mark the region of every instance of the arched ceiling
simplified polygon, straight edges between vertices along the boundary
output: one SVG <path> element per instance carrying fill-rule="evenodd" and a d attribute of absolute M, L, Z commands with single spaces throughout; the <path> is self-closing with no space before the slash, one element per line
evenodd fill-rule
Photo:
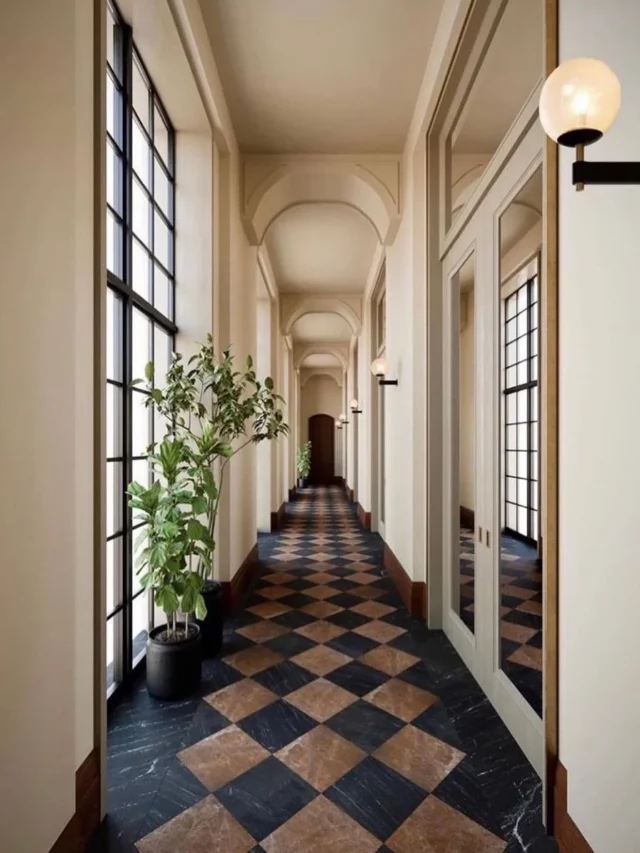
<path fill-rule="evenodd" d="M 242 151 L 265 153 L 401 153 L 444 0 L 246 0 L 199 0 L 210 38 L 237 137 Z"/>
<path fill-rule="evenodd" d="M 309 368 L 331 368 L 342 367 L 340 360 L 335 356 L 329 353 L 323 353 L 319 352 L 306 356 L 300 364 L 300 367 Z"/>
<path fill-rule="evenodd" d="M 375 231 L 364 216 L 347 205 L 328 203 L 297 204 L 284 211 L 269 228 L 265 241 L 279 289 L 283 293 L 309 293 L 326 294 L 357 293 L 364 290 L 377 241 Z"/>
<path fill-rule="evenodd" d="M 325 341 L 348 342 L 352 334 L 352 330 L 346 321 L 336 313 L 322 312 L 312 312 L 301 317 L 292 325 L 291 336 L 295 342 L 316 343 Z"/>

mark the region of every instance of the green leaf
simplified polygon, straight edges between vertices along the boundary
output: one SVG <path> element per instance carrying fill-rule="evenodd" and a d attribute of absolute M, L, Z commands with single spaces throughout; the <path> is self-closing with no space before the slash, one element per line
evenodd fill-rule
<path fill-rule="evenodd" d="M 149 361 L 145 366 L 144 371 L 145 377 L 148 382 L 152 382 L 154 377 L 154 366 L 153 362 Z"/>
<path fill-rule="evenodd" d="M 155 604 L 159 607 L 168 615 L 170 615 L 177 611 L 180 605 L 179 598 L 171 586 L 164 586 L 156 591 Z"/>
<path fill-rule="evenodd" d="M 272 377 L 268 377 L 264 380 L 264 384 L 267 389 L 271 391 L 274 387 L 274 383 Z"/>
<path fill-rule="evenodd" d="M 200 594 L 198 594 L 196 599 L 195 612 L 196 618 L 202 620 L 206 617 L 207 611 L 206 605 L 203 596 Z"/>
<path fill-rule="evenodd" d="M 208 504 L 206 497 L 201 495 L 194 498 L 192 502 L 192 506 L 194 514 L 199 515 L 203 514 L 206 512 Z"/>
<path fill-rule="evenodd" d="M 188 587 L 182 597 L 180 607 L 181 611 L 186 614 L 190 614 L 195 610 L 198 593 L 192 587 Z"/>

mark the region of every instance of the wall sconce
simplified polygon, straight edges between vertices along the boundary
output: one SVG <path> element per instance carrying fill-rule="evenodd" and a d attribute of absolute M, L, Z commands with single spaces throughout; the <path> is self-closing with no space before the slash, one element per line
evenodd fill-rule
<path fill-rule="evenodd" d="M 388 371 L 388 364 L 385 358 L 377 358 L 372 362 L 371 369 L 372 373 L 378 378 L 378 383 L 380 386 L 385 385 L 391 385 L 398 386 L 398 380 L 389 380 L 385 378 Z"/>
<path fill-rule="evenodd" d="M 355 398 L 350 401 L 350 407 L 352 414 L 361 414 L 362 410 L 359 408 L 359 404 L 357 399 Z"/>
<path fill-rule="evenodd" d="M 340 422 L 343 427 L 350 423 L 345 413 L 341 413 L 339 417 Z"/>
<path fill-rule="evenodd" d="M 340 419 L 336 419 L 335 423 L 336 427 L 338 430 L 342 430 L 344 427 L 344 425 L 341 419 L 340 417 Z"/>
<path fill-rule="evenodd" d="M 584 160 L 584 147 L 598 141 L 614 122 L 620 109 L 621 97 L 620 83 L 614 72 L 602 61 L 590 58 L 575 58 L 562 63 L 549 75 L 542 88 L 539 104 L 540 121 L 547 135 L 559 144 L 576 149 L 576 159 L 573 165 L 572 182 L 580 192 L 586 184 L 640 184 L 640 162 L 600 162 Z"/>

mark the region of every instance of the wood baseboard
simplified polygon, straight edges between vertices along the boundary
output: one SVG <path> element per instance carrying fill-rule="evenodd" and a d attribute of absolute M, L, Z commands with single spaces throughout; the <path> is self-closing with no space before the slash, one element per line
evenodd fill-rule
<path fill-rule="evenodd" d="M 353 503 L 354 499 L 354 490 L 352 489 L 345 483 L 344 490 L 345 488 L 345 493 L 348 501 Z"/>
<path fill-rule="evenodd" d="M 290 488 L 288 493 L 289 495 L 289 502 L 293 502 L 295 500 L 296 496 L 296 488 L 295 486 L 291 488 Z"/>
<path fill-rule="evenodd" d="M 475 530 L 475 511 L 462 506 L 460 506 L 460 525 L 470 530 Z"/>
<path fill-rule="evenodd" d="M 271 531 L 274 532 L 281 530 L 284 524 L 285 515 L 285 511 L 286 505 L 283 503 L 276 512 L 271 512 Z"/>
<path fill-rule="evenodd" d="M 412 580 L 389 546 L 385 542 L 384 547 L 384 566 L 400 595 L 409 613 L 413 616 L 421 619 L 425 618 L 426 611 L 427 591 L 425 582 Z"/>
<path fill-rule="evenodd" d="M 559 846 L 560 853 L 595 853 L 568 813 L 567 806 L 567 769 L 558 761 L 555 775 L 554 796 L 554 836 Z"/>
<path fill-rule="evenodd" d="M 51 849 L 51 853 L 84 853 L 92 837 L 100 823 L 100 763 L 98 750 L 94 749 L 76 771 L 76 794 L 75 813 Z"/>
<path fill-rule="evenodd" d="M 223 582 L 223 596 L 224 608 L 226 613 L 232 613 L 237 607 L 241 601 L 253 578 L 254 571 L 259 561 L 258 543 L 256 543 L 243 562 L 241 566 L 234 576 L 231 581 Z"/>
<path fill-rule="evenodd" d="M 356 509 L 358 518 L 365 530 L 370 531 L 371 529 L 371 513 L 364 510 L 360 503 L 358 503 Z"/>

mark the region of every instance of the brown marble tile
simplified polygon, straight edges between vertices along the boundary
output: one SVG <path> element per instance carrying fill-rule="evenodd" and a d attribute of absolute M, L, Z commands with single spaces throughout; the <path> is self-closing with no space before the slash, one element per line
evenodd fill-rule
<path fill-rule="evenodd" d="M 278 758 L 297 774 L 319 791 L 325 790 L 366 757 L 366 753 L 351 743 L 324 726 L 320 725 L 286 746 L 276 754 Z"/>
<path fill-rule="evenodd" d="M 373 853 L 380 848 L 381 843 L 344 812 L 324 797 L 320 795 L 264 840 L 260 844 L 267 853 Z"/>
<path fill-rule="evenodd" d="M 251 679 L 247 678 L 228 686 L 206 697 L 205 700 L 212 706 L 233 722 L 237 722 L 247 716 L 275 701 L 278 697 L 269 690 Z"/>
<path fill-rule="evenodd" d="M 408 725 L 383 744 L 374 754 L 376 758 L 429 792 L 434 790 L 465 756 L 465 754 L 440 740 L 412 726 Z"/>
<path fill-rule="evenodd" d="M 248 612 L 252 613 L 263 618 L 272 618 L 282 614 L 291 610 L 290 606 L 274 601 L 267 601 L 247 608 Z"/>
<path fill-rule="evenodd" d="M 138 841 L 135 846 L 140 853 L 209 853 L 213 851 L 224 851 L 224 853 L 247 853 L 255 847 L 255 841 L 214 796 L 210 795 Z"/>
<path fill-rule="evenodd" d="M 274 555 L 278 561 L 287 562 L 294 562 L 300 559 L 301 552 L 295 552 L 297 553 L 275 554 Z"/>
<path fill-rule="evenodd" d="M 362 662 L 379 670 L 390 676 L 395 676 L 411 666 L 419 662 L 420 658 L 400 650 L 384 645 L 371 650 L 360 658 Z"/>
<path fill-rule="evenodd" d="M 296 591 L 289 587 L 277 585 L 273 586 L 263 588 L 257 591 L 259 595 L 270 600 L 276 600 L 292 594 Z"/>
<path fill-rule="evenodd" d="M 539 671 L 543 670 L 543 654 L 541 649 L 526 645 L 523 645 L 509 656 L 507 660 Z"/>
<path fill-rule="evenodd" d="M 522 600 L 526 600 L 536 595 L 536 591 L 530 589 L 518 587 L 515 579 L 513 583 L 502 587 L 502 593 L 507 596 L 518 598 Z"/>
<path fill-rule="evenodd" d="M 301 611 L 318 619 L 324 619 L 344 609 L 327 601 L 315 601 L 301 608 Z"/>
<path fill-rule="evenodd" d="M 330 561 L 335 555 L 332 553 L 321 551 L 311 554 L 307 555 L 309 559 L 311 559 L 317 562 L 321 562 L 325 563 Z"/>
<path fill-rule="evenodd" d="M 276 572 L 272 573 L 263 575 L 265 581 L 275 585 L 285 585 L 290 582 L 294 580 L 296 576 L 290 573 L 286 572 Z"/>
<path fill-rule="evenodd" d="M 378 588 L 374 586 L 360 585 L 346 591 L 351 594 L 364 599 L 372 600 L 384 595 L 384 590 Z"/>
<path fill-rule="evenodd" d="M 282 655 L 262 646 L 253 646 L 249 648 L 232 654 L 222 659 L 228 664 L 232 666 L 246 676 L 251 676 L 281 662 L 283 659 Z"/>
<path fill-rule="evenodd" d="M 322 678 L 320 678 L 285 696 L 285 701 L 293 705 L 319 722 L 324 722 L 357 700 L 357 697 L 348 691 Z"/>
<path fill-rule="evenodd" d="M 269 619 L 262 620 L 236 629 L 237 633 L 257 643 L 262 643 L 288 632 L 288 629 Z"/>
<path fill-rule="evenodd" d="M 374 640 L 381 643 L 386 643 L 406 632 L 406 629 L 401 628 L 382 621 L 374 620 L 354 629 L 354 632 Z"/>
<path fill-rule="evenodd" d="M 380 578 L 376 575 L 366 572 L 358 571 L 349 576 L 349 580 L 356 584 L 361 585 L 365 585 L 373 583 Z"/>
<path fill-rule="evenodd" d="M 537 633 L 536 629 L 520 625 L 505 620 L 501 620 L 501 636 L 506 639 L 515 642 L 522 643 L 526 642 Z"/>
<path fill-rule="evenodd" d="M 317 585 L 324 585 L 332 582 L 337 579 L 337 578 L 327 572 L 321 571 L 311 574 L 304 579 Z"/>
<path fill-rule="evenodd" d="M 365 573 L 370 574 L 371 570 L 375 568 L 375 564 L 368 562 L 353 562 L 346 565 L 350 569 L 355 573 Z"/>
<path fill-rule="evenodd" d="M 507 847 L 505 842 L 459 812 L 440 801 L 435 796 L 430 796 L 415 810 L 385 844 L 394 853 L 502 853 Z"/>
<path fill-rule="evenodd" d="M 345 559 L 347 559 L 352 563 L 360 563 L 367 560 L 367 554 L 358 552 L 357 551 L 353 551 L 343 555 Z M 360 543 L 351 542 L 351 545 L 355 546 Z"/>
<path fill-rule="evenodd" d="M 325 643 L 345 633 L 347 630 L 338 626 L 323 620 L 319 620 L 297 628 L 296 632 L 318 643 Z"/>
<path fill-rule="evenodd" d="M 375 601 L 363 601 L 363 602 L 351 608 L 352 611 L 361 615 L 374 619 L 378 619 L 398 609 Z"/>
<path fill-rule="evenodd" d="M 323 676 L 352 660 L 352 658 L 344 654 L 330 648 L 324 645 L 318 645 L 311 649 L 299 654 L 291 659 L 294 663 L 305 668 L 319 676 Z"/>
<path fill-rule="evenodd" d="M 429 692 L 403 681 L 399 679 L 392 679 L 365 696 L 365 700 L 385 710 L 408 723 L 437 701 L 437 697 Z"/>
<path fill-rule="evenodd" d="M 528 600 L 519 605 L 516 609 L 520 611 L 529 613 L 540 616 L 543 616 L 543 607 L 542 602 Z"/>
<path fill-rule="evenodd" d="M 340 590 L 324 585 L 318 585 L 304 590 L 304 594 L 320 600 L 328 599 L 339 594 Z"/>
<path fill-rule="evenodd" d="M 236 726 L 232 725 L 206 738 L 178 753 L 178 757 L 182 762 L 209 790 L 214 791 L 256 765 L 269 756 L 269 752 Z"/>

